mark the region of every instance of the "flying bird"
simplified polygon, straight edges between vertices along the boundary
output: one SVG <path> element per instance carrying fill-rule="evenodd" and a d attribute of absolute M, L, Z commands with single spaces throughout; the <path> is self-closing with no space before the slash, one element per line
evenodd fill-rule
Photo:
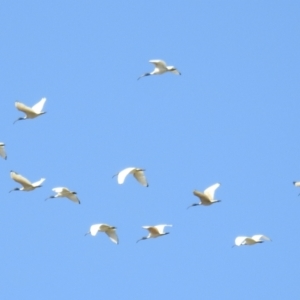
<path fill-rule="evenodd" d="M 272 240 L 268 237 L 264 235 L 258 234 L 260 235 L 254 235 L 251 237 L 244 236 L 240 236 L 236 237 L 235 241 L 235 245 L 232 247 L 236 246 L 247 245 L 253 245 L 258 243 L 262 243 L 265 241 L 270 241 Z"/>
<path fill-rule="evenodd" d="M 142 240 L 145 240 L 151 238 L 156 238 L 165 235 L 169 234 L 169 232 L 164 232 L 164 228 L 167 227 L 172 227 L 172 225 L 162 224 L 163 225 L 149 226 L 142 226 L 142 228 L 147 229 L 149 232 L 148 236 L 143 237 L 136 242 L 138 242 Z"/>
<path fill-rule="evenodd" d="M 105 232 L 110 239 L 110 240 L 116 244 L 119 244 L 119 240 L 117 235 L 116 232 L 116 227 L 111 226 L 106 224 L 95 224 L 90 227 L 90 231 L 85 234 L 86 235 L 91 234 L 92 236 L 96 236 L 98 232 Z"/>
<path fill-rule="evenodd" d="M 0 143 L 0 156 L 4 158 L 5 159 L 7 159 L 7 157 L 5 149 L 5 144 L 4 143 Z"/>
<path fill-rule="evenodd" d="M 57 194 L 53 196 L 51 196 L 44 200 L 47 200 L 51 198 L 65 197 L 76 203 L 80 204 L 80 201 L 76 195 L 77 195 L 77 193 L 69 190 L 68 188 L 64 187 L 56 187 L 58 188 L 53 188 L 52 191 L 53 191 Z"/>
<path fill-rule="evenodd" d="M 47 113 L 42 111 L 43 109 L 43 107 L 46 101 L 46 98 L 42 98 L 40 101 L 33 106 L 31 107 L 29 107 L 24 104 L 20 102 L 15 102 L 15 107 L 20 111 L 24 112 L 26 116 L 18 118 L 14 123 L 20 120 L 31 119 L 35 118 L 41 115 Z"/>
<path fill-rule="evenodd" d="M 142 75 L 138 78 L 138 80 L 143 77 L 153 75 L 159 75 L 163 74 L 167 72 L 171 72 L 177 75 L 181 75 L 181 73 L 173 66 L 167 66 L 165 62 L 166 61 L 160 60 L 150 60 L 149 62 L 154 64 L 155 65 L 155 69 L 150 73 L 146 73 Z"/>
<path fill-rule="evenodd" d="M 217 183 L 213 185 L 204 190 L 204 192 L 203 193 L 199 191 L 196 190 L 192 193 L 199 198 L 200 202 L 198 203 L 193 204 L 188 207 L 189 208 L 193 206 L 204 205 L 204 206 L 208 206 L 214 203 L 222 201 L 214 199 L 214 195 L 215 191 L 220 185 L 220 183 Z"/>
<path fill-rule="evenodd" d="M 21 175 L 13 171 L 10 172 L 10 177 L 15 181 L 21 184 L 23 186 L 20 188 L 15 188 L 10 191 L 18 191 L 16 190 L 23 191 L 31 191 L 42 186 L 41 184 L 45 181 L 45 178 L 41 178 L 39 181 L 32 183 L 27 179 Z"/>
<path fill-rule="evenodd" d="M 144 173 L 145 169 L 143 169 L 132 167 L 128 167 L 130 168 L 127 168 L 114 175 L 113 177 L 117 176 L 117 179 L 119 184 L 123 184 L 126 178 L 129 174 L 133 174 L 133 175 L 139 183 L 146 187 L 148 187 L 149 186 Z"/>

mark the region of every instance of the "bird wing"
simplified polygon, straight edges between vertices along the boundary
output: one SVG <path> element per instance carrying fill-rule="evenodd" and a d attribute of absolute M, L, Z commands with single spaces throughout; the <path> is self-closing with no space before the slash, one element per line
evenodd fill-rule
<path fill-rule="evenodd" d="M 248 237 L 244 236 L 240 236 L 236 237 L 235 241 L 235 245 L 238 246 L 242 245 Z"/>
<path fill-rule="evenodd" d="M 104 232 L 107 234 L 111 241 L 117 244 L 119 243 L 119 240 L 115 229 L 109 229 Z"/>
<path fill-rule="evenodd" d="M 299 187 L 300 185 L 300 181 L 295 182 L 297 181 L 293 182 L 293 184 L 297 187 Z"/>
<path fill-rule="evenodd" d="M 32 186 L 35 187 L 41 186 L 41 185 L 46 179 L 45 178 L 41 178 L 39 181 L 32 183 Z"/>
<path fill-rule="evenodd" d="M 143 228 L 148 230 L 151 234 L 156 235 L 160 234 L 159 233 L 158 228 L 157 230 L 156 226 L 143 226 Z"/>
<path fill-rule="evenodd" d="M 204 194 L 208 196 L 210 200 L 213 200 L 214 199 L 214 195 L 215 191 L 220 185 L 220 183 L 216 183 L 204 190 Z"/>
<path fill-rule="evenodd" d="M 258 241 L 263 241 L 263 240 L 267 241 L 271 241 L 272 240 L 268 237 L 264 235 L 258 234 L 260 235 L 253 235 L 252 238 L 253 240 Z"/>
<path fill-rule="evenodd" d="M 19 174 L 15 172 L 11 171 L 10 173 L 10 177 L 15 181 L 19 183 L 24 187 L 31 187 L 32 185 L 32 183 L 27 179 Z"/>
<path fill-rule="evenodd" d="M 153 64 L 154 64 L 157 69 L 165 71 L 167 70 L 167 66 L 165 61 L 161 60 L 150 60 L 149 62 Z"/>
<path fill-rule="evenodd" d="M 35 112 L 38 113 L 42 112 L 43 107 L 46 101 L 46 98 L 42 98 L 40 101 L 33 106 L 32 107 L 31 109 Z"/>
<path fill-rule="evenodd" d="M 76 195 L 77 194 L 70 193 L 67 195 L 65 196 L 72 201 L 80 204 L 80 201 Z"/>
<path fill-rule="evenodd" d="M 34 116 L 36 115 L 32 108 L 29 107 L 20 102 L 15 102 L 15 106 L 18 110 L 23 112 L 28 116 Z"/>
<path fill-rule="evenodd" d="M 119 184 L 123 184 L 125 180 L 128 175 L 129 174 L 133 172 L 136 168 L 132 167 L 128 167 L 130 168 L 127 168 L 119 172 L 117 178 Z"/>
<path fill-rule="evenodd" d="M 181 75 L 181 73 L 174 67 L 169 68 L 171 67 L 167 67 L 170 72 L 172 72 L 172 73 L 177 75 Z"/>
<path fill-rule="evenodd" d="M 54 191 L 56 193 L 70 192 L 67 188 L 63 187 L 55 187 L 57 188 L 53 188 L 52 191 Z"/>
<path fill-rule="evenodd" d="M 143 186 L 148 187 L 148 184 L 143 170 L 137 170 L 133 173 L 134 177 L 138 180 L 138 182 L 142 184 Z"/>
<path fill-rule="evenodd" d="M 90 232 L 92 236 L 96 236 L 100 228 L 100 226 L 103 224 L 95 224 L 90 227 Z"/>
<path fill-rule="evenodd" d="M 154 226 L 157 230 L 159 234 L 163 234 L 164 232 L 164 228 L 167 227 L 172 227 L 172 225 L 164 224 L 160 224 L 162 225 L 158 225 Z"/>
<path fill-rule="evenodd" d="M 5 160 L 7 156 L 6 157 L 5 146 L 4 148 L 5 144 L 4 143 L 0 143 L 0 156 L 4 158 Z"/>
<path fill-rule="evenodd" d="M 203 193 L 199 191 L 195 190 L 194 192 L 193 190 L 193 194 L 198 197 L 200 198 L 201 202 L 201 203 L 206 204 L 211 204 L 211 202 L 207 195 L 206 195 Z"/>

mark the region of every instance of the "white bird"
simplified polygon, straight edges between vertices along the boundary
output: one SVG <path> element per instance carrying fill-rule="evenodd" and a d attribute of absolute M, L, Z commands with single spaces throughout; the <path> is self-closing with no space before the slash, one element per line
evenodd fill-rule
<path fill-rule="evenodd" d="M 52 191 L 53 191 L 57 194 L 53 196 L 51 196 L 44 200 L 46 200 L 52 198 L 65 197 L 76 203 L 80 204 L 80 201 L 76 195 L 78 193 L 69 190 L 68 188 L 64 187 L 56 187 L 58 188 L 53 188 Z"/>
<path fill-rule="evenodd" d="M 111 226 L 106 224 L 95 224 L 90 227 L 90 231 L 85 234 L 86 235 L 91 234 L 92 236 L 96 236 L 98 232 L 104 232 L 107 234 L 111 241 L 117 244 L 120 242 L 116 233 L 116 227 Z"/>
<path fill-rule="evenodd" d="M 7 159 L 7 157 L 5 149 L 5 144 L 4 143 L 0 143 L 0 156 L 4 158 L 5 159 Z"/>
<path fill-rule="evenodd" d="M 117 179 L 119 184 L 123 184 L 126 178 L 129 174 L 133 174 L 133 175 L 137 180 L 139 183 L 146 187 L 150 186 L 148 184 L 144 173 L 145 169 L 143 169 L 132 167 L 128 167 L 130 168 L 127 168 L 114 175 L 113 177 L 117 176 Z"/>
<path fill-rule="evenodd" d="M 157 238 L 157 237 L 169 234 L 169 232 L 164 232 L 164 228 L 167 227 L 172 227 L 172 225 L 162 224 L 163 225 L 149 226 L 142 226 L 142 228 L 147 229 L 149 232 L 148 236 L 143 237 L 136 242 L 147 239 L 152 238 Z"/>
<path fill-rule="evenodd" d="M 150 60 L 149 62 L 154 64 L 155 65 L 155 69 L 150 73 L 146 73 L 142 75 L 138 78 L 138 80 L 143 77 L 151 75 L 158 75 L 163 74 L 167 72 L 171 72 L 177 75 L 181 75 L 181 73 L 173 66 L 167 66 L 165 62 L 166 61 L 160 60 Z"/>
<path fill-rule="evenodd" d="M 42 186 L 41 184 L 45 181 L 45 178 L 41 178 L 39 181 L 32 183 L 27 179 L 21 175 L 13 171 L 10 172 L 10 177 L 15 181 L 21 184 L 23 186 L 20 188 L 15 188 L 10 191 L 18 191 L 16 190 L 23 191 L 31 191 Z"/>
<path fill-rule="evenodd" d="M 235 245 L 233 247 L 236 245 L 236 246 L 247 245 L 253 245 L 258 243 L 262 243 L 265 241 L 270 241 L 272 240 L 268 237 L 264 235 L 258 234 L 260 235 L 254 235 L 251 237 L 244 236 L 240 236 L 236 237 L 235 241 Z"/>
<path fill-rule="evenodd" d="M 200 201 L 199 203 L 196 203 L 189 206 L 189 207 L 201 205 L 208 206 L 212 204 L 217 202 L 221 202 L 221 200 L 218 200 L 214 199 L 214 195 L 215 191 L 220 185 L 220 183 L 217 183 L 213 185 L 204 190 L 204 192 L 203 193 L 199 191 L 196 190 L 192 193 L 196 196 L 199 197 Z"/>
<path fill-rule="evenodd" d="M 17 119 L 14 123 L 20 120 L 31 119 L 35 118 L 41 115 L 47 113 L 42 111 L 43 109 L 43 107 L 46 101 L 46 98 L 42 98 L 39 102 L 34 105 L 35 106 L 29 107 L 27 106 L 22 103 L 18 102 L 15 102 L 15 107 L 20 111 L 24 112 L 26 115 L 25 117 L 21 117 Z"/>

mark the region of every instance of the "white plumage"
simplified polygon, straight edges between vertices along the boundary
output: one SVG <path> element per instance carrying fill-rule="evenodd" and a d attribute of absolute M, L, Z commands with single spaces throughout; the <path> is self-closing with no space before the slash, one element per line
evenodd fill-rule
<path fill-rule="evenodd" d="M 7 159 L 7 157 L 5 149 L 5 144 L 0 142 L 0 156 L 5 159 Z"/>
<path fill-rule="evenodd" d="M 46 98 L 42 98 L 40 101 L 33 106 L 31 107 L 29 107 L 24 104 L 20 102 L 15 102 L 15 107 L 20 111 L 24 112 L 26 116 L 18 118 L 14 123 L 20 120 L 31 119 L 35 118 L 41 115 L 47 113 L 42 111 L 45 103 L 46 102 Z"/>
<path fill-rule="evenodd" d="M 20 188 L 16 188 L 11 190 L 10 192 L 19 190 L 20 191 L 31 191 L 42 186 L 41 184 L 45 181 L 45 178 L 41 178 L 39 181 L 32 183 L 27 179 L 21 175 L 13 171 L 10 172 L 10 177 L 15 181 L 22 185 L 22 187 Z"/>
<path fill-rule="evenodd" d="M 258 243 L 262 243 L 265 241 L 270 241 L 272 240 L 268 237 L 264 235 L 258 234 L 259 235 L 254 235 L 251 237 L 244 236 L 240 236 L 236 237 L 235 241 L 235 245 L 237 246 L 246 245 L 253 245 Z"/>
<path fill-rule="evenodd" d="M 147 229 L 149 232 L 148 236 L 144 237 L 143 237 L 136 242 L 140 242 L 138 241 L 143 240 L 151 238 L 157 238 L 157 237 L 169 234 L 169 232 L 164 232 L 164 228 L 167 227 L 172 227 L 172 225 L 162 224 L 161 225 L 149 226 L 142 226 L 142 228 Z"/>
<path fill-rule="evenodd" d="M 143 169 L 132 167 L 128 167 L 130 168 L 127 168 L 114 175 L 113 177 L 117 176 L 117 180 L 119 184 L 123 184 L 126 178 L 129 174 L 133 174 L 133 175 L 139 183 L 146 187 L 148 187 L 149 186 L 144 173 L 145 170 Z"/>
<path fill-rule="evenodd" d="M 119 243 L 119 241 L 118 237 L 116 233 L 116 227 L 105 224 L 95 224 L 90 227 L 90 231 L 85 235 L 90 234 L 93 236 L 96 236 L 98 232 L 105 232 L 107 235 L 111 240 L 113 242 L 117 244 Z"/>
<path fill-rule="evenodd" d="M 76 203 L 80 204 L 80 201 L 76 195 L 77 195 L 77 193 L 69 190 L 68 188 L 64 187 L 56 187 L 58 188 L 53 188 L 52 191 L 53 191 L 57 194 L 56 195 L 48 197 L 46 200 L 52 198 L 65 197 Z"/>
<path fill-rule="evenodd" d="M 203 193 L 199 191 L 196 190 L 192 193 L 199 198 L 200 202 L 198 203 L 193 204 L 188 207 L 189 209 L 189 207 L 201 205 L 208 206 L 214 203 L 222 201 L 214 199 L 214 195 L 216 190 L 220 185 L 220 183 L 216 183 L 206 189 L 205 189 Z"/>
<path fill-rule="evenodd" d="M 146 76 L 155 75 L 159 75 L 163 74 L 167 72 L 172 72 L 172 73 L 177 75 L 181 75 L 181 73 L 173 66 L 167 66 L 167 64 L 162 60 L 150 60 L 149 62 L 154 64 L 155 65 L 155 69 L 151 72 L 150 73 L 146 73 L 142 75 L 137 79 L 139 79 Z"/>

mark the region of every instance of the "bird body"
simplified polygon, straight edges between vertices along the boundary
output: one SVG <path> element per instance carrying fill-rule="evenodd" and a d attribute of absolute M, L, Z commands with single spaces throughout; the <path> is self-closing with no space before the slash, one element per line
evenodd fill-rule
<path fill-rule="evenodd" d="M 119 242 L 119 241 L 118 237 L 116 233 L 116 227 L 111 226 L 106 224 L 95 224 L 90 227 L 90 231 L 85 235 L 90 234 L 93 236 L 96 236 L 98 232 L 105 232 L 112 242 L 116 243 L 117 245 Z"/>
<path fill-rule="evenodd" d="M 164 232 L 164 228 L 167 227 L 172 227 L 172 225 L 162 224 L 161 225 L 149 226 L 142 226 L 142 228 L 147 229 L 149 232 L 148 236 L 144 237 L 143 237 L 136 242 L 140 242 L 138 241 L 143 240 L 151 238 L 156 238 L 165 235 L 169 234 L 169 232 Z"/>
<path fill-rule="evenodd" d="M 163 74 L 167 72 L 172 72 L 172 73 L 177 75 L 181 75 L 181 73 L 173 66 L 167 66 L 167 64 L 162 60 L 150 60 L 149 62 L 154 64 L 155 65 L 155 69 L 151 72 L 150 73 L 146 73 L 142 75 L 137 79 L 139 79 L 146 76 L 155 75 L 159 75 Z"/>
<path fill-rule="evenodd" d="M 46 98 L 42 98 L 40 101 L 33 106 L 31 107 L 29 107 L 24 104 L 20 102 L 15 102 L 15 107 L 20 111 L 24 112 L 26 116 L 18 118 L 14 123 L 20 120 L 31 119 L 35 118 L 41 115 L 47 113 L 42 111 L 43 109 L 43 107 L 46 101 Z"/>
<path fill-rule="evenodd" d="M 43 186 L 41 185 L 45 180 L 45 178 L 41 178 L 39 181 L 32 183 L 27 179 L 21 175 L 13 171 L 10 172 L 10 177 L 15 181 L 21 184 L 23 186 L 20 188 L 15 188 L 9 192 L 18 190 L 21 191 L 31 191 L 37 188 Z"/>
<path fill-rule="evenodd" d="M 52 191 L 53 191 L 57 194 L 46 199 L 45 200 L 52 198 L 65 197 L 76 203 L 80 204 L 80 201 L 76 195 L 77 195 L 77 193 L 69 190 L 68 188 L 64 187 L 56 187 L 58 188 L 53 188 Z"/>
<path fill-rule="evenodd" d="M 119 184 L 123 184 L 126 178 L 129 174 L 133 174 L 133 175 L 139 183 L 146 187 L 148 187 L 149 186 L 146 179 L 144 172 L 146 170 L 142 169 L 133 167 L 128 167 L 130 168 L 127 168 L 114 175 L 113 177 L 117 176 L 117 180 Z"/>
<path fill-rule="evenodd" d="M 259 235 L 254 235 L 251 237 L 244 236 L 240 236 L 236 237 L 235 241 L 235 245 L 237 246 L 246 245 L 253 245 L 258 243 L 262 243 L 265 241 L 270 241 L 272 240 L 268 237 L 264 235 L 258 234 Z"/>
<path fill-rule="evenodd" d="M 204 206 L 208 206 L 214 203 L 220 202 L 222 200 L 218 200 L 214 199 L 214 195 L 215 191 L 220 185 L 220 183 L 217 183 L 213 185 L 204 190 L 203 194 L 201 191 L 194 190 L 193 194 L 199 198 L 201 202 L 190 205 L 188 208 L 194 206 L 202 205 Z"/>
<path fill-rule="evenodd" d="M 0 143 L 0 156 L 5 159 L 7 159 L 7 157 L 5 149 L 5 144 L 1 142 Z"/>

